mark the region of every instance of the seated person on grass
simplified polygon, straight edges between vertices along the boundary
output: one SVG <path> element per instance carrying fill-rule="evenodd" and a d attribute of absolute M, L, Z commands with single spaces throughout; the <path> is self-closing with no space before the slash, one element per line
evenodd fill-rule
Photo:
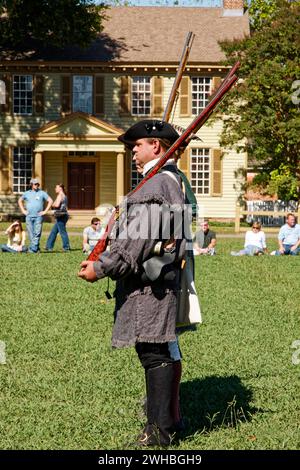
<path fill-rule="evenodd" d="M 238 256 L 249 255 L 247 256 L 261 255 L 267 252 L 266 240 L 265 233 L 261 229 L 261 222 L 254 222 L 252 226 L 252 230 L 247 231 L 245 237 L 244 249 L 237 252 L 232 250 L 231 255 L 234 256 Z"/>
<path fill-rule="evenodd" d="M 300 251 L 300 225 L 296 223 L 296 218 L 292 213 L 287 214 L 286 223 L 281 228 L 279 232 L 278 239 L 279 249 L 271 253 L 273 255 L 278 255 L 276 256 L 285 255 L 289 255 L 296 256 Z"/>
<path fill-rule="evenodd" d="M 104 228 L 101 227 L 101 222 L 99 218 L 98 217 L 94 217 L 91 221 L 91 225 L 85 228 L 83 232 L 83 252 L 89 255 L 94 248 L 98 241 L 101 237 L 104 232 Z"/>
<path fill-rule="evenodd" d="M 27 248 L 25 245 L 26 233 L 23 229 L 21 222 L 18 220 L 14 220 L 12 224 L 8 228 L 5 232 L 6 235 L 8 235 L 8 239 L 7 244 L 0 245 L 0 249 L 4 252 L 15 253 L 19 253 L 26 252 Z"/>
<path fill-rule="evenodd" d="M 200 224 L 201 229 L 196 232 L 194 239 L 193 247 L 193 251 L 195 256 L 200 255 L 215 255 L 216 253 L 215 246 L 216 248 L 216 233 L 210 230 L 209 226 L 209 222 L 206 220 Z"/>

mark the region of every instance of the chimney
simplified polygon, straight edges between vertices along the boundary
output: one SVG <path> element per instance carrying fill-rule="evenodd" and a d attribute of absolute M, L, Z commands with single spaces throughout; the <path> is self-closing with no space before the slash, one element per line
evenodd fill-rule
<path fill-rule="evenodd" d="M 223 16 L 243 16 L 244 12 L 244 0 L 223 0 Z"/>

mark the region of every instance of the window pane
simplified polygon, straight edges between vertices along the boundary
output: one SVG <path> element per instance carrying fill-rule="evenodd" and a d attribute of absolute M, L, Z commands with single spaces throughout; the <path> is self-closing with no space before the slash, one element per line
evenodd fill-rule
<path fill-rule="evenodd" d="M 143 176 L 141 175 L 137 172 L 135 163 L 131 159 L 131 189 L 135 188 L 140 181 L 142 180 Z"/>
<path fill-rule="evenodd" d="M 192 113 L 195 115 L 199 114 L 207 105 L 209 101 L 210 85 L 211 81 L 211 77 L 192 77 L 191 83 L 192 85 Z"/>
<path fill-rule="evenodd" d="M 25 115 L 32 115 L 32 99 L 33 81 L 33 77 L 30 75 L 15 75 L 13 78 L 13 106 L 14 114 Z"/>
<path fill-rule="evenodd" d="M 93 110 L 93 105 L 92 107 L 93 99 L 93 80 L 92 76 L 73 76 L 73 112 L 79 111 L 91 114 Z"/>
<path fill-rule="evenodd" d="M 191 148 L 191 154 L 190 169 L 192 170 L 191 175 L 191 185 L 193 190 L 196 195 L 210 195 L 210 166 L 209 149 L 199 148 Z"/>
<path fill-rule="evenodd" d="M 132 77 L 132 94 L 131 113 L 134 115 L 150 115 L 151 111 L 151 86 L 150 77 Z"/>
<path fill-rule="evenodd" d="M 32 147 L 15 147 L 13 150 L 13 192 L 17 193 L 21 193 L 25 192 L 28 188 L 30 180 L 32 176 Z"/>

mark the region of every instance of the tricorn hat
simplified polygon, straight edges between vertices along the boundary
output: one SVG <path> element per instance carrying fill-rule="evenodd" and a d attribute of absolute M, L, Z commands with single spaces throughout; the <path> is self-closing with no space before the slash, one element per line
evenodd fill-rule
<path fill-rule="evenodd" d="M 133 125 L 123 134 L 118 137 L 118 139 L 125 144 L 132 147 L 138 139 L 147 138 L 156 138 L 167 139 L 172 143 L 176 141 L 179 137 L 179 135 L 173 127 L 173 126 L 166 122 L 157 120 L 152 120 L 143 120 Z"/>

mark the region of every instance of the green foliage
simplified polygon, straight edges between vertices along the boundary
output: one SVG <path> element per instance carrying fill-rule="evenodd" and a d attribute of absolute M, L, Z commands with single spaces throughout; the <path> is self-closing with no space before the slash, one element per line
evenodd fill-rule
<path fill-rule="evenodd" d="M 0 0 L 0 16 L 2 15 L 0 23 L 0 45 L 7 45 L 16 46 L 31 39 L 39 40 L 46 45 L 62 46 L 74 44 L 84 47 L 89 45 L 101 30 L 101 21 L 106 7 L 102 5 L 96 5 L 94 1 L 89 0 Z"/>
<path fill-rule="evenodd" d="M 58 239 L 55 252 L 36 255 L 19 255 L 0 253 L 1 287 L 1 317 L 0 340 L 6 343 L 6 364 L 0 364 L 0 449 L 133 449 L 135 439 L 145 422 L 140 410 L 140 402 L 144 394 L 144 375 L 133 347 L 117 351 L 110 348 L 114 302 L 105 300 L 106 280 L 89 285 L 75 276 L 83 257 L 80 249 L 81 237 L 71 236 L 72 253 L 60 253 L 61 245 Z M 243 239 L 218 239 L 218 256 L 198 258 L 196 262 L 196 284 L 200 298 L 204 322 L 196 331 L 183 334 L 180 341 L 184 358 L 181 390 L 182 410 L 187 423 L 187 432 L 170 448 L 175 450 L 240 449 L 299 449 L 299 403 L 300 365 L 292 365 L 293 342 L 299 338 L 300 324 L 299 309 L 300 297 L 298 273 L 300 257 L 230 257 L 229 251 L 242 248 Z M 268 239 L 269 250 L 275 249 L 277 241 Z M 7 237 L 0 237 L 0 243 L 4 242 Z"/>
<path fill-rule="evenodd" d="M 261 29 L 266 22 L 270 21 L 276 11 L 277 5 L 277 0 L 248 0 L 246 2 L 249 12 L 251 26 L 253 30 L 257 30 Z"/>
<path fill-rule="evenodd" d="M 271 16 L 264 19 L 263 25 L 248 38 L 231 42 L 223 42 L 221 45 L 227 56 L 227 63 L 233 64 L 238 58 L 242 61 L 239 75 L 242 80 L 235 89 L 225 99 L 221 108 L 226 115 L 221 141 L 221 145 L 228 147 L 237 146 L 238 151 L 247 151 L 250 162 L 257 162 L 257 166 L 262 167 L 262 161 L 266 175 L 279 168 L 281 164 L 287 165 L 299 184 L 300 126 L 300 106 L 292 101 L 293 85 L 300 76 L 299 52 L 300 48 L 300 1 L 292 2 L 285 0 L 277 0 L 276 9 Z"/>
<path fill-rule="evenodd" d="M 274 170 L 270 173 L 270 179 L 268 189 L 269 194 L 276 194 L 280 200 L 290 201 L 289 200 L 298 200 L 297 185 L 297 179 L 294 174 L 291 168 L 286 165 L 282 164 L 278 169 Z"/>

